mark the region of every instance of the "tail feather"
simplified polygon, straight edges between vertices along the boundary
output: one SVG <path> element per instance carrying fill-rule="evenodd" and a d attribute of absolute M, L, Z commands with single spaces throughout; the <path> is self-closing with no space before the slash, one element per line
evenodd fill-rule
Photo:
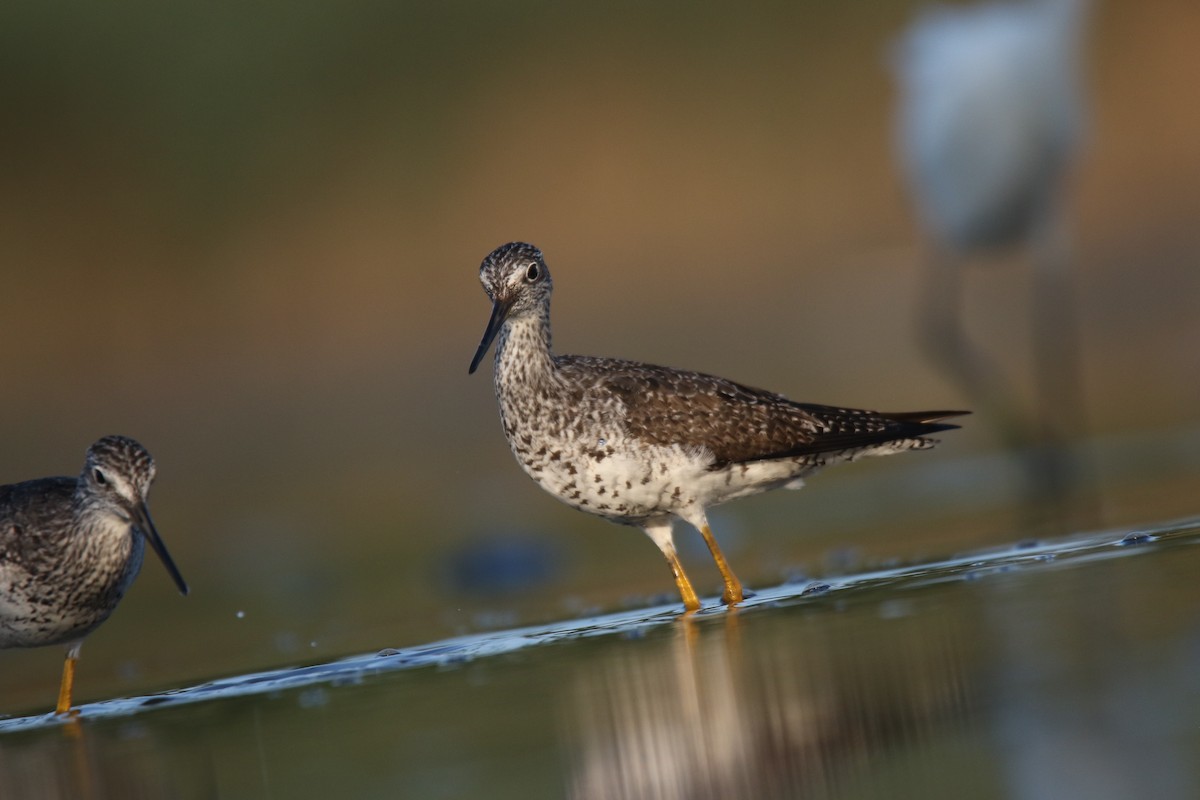
<path fill-rule="evenodd" d="M 880 416 L 902 423 L 936 423 L 941 420 L 971 414 L 971 412 L 958 410 L 950 411 L 940 411 L 899 412 L 893 413 L 880 412 Z M 960 425 L 942 425 L 937 430 L 957 429 Z"/>
<path fill-rule="evenodd" d="M 779 452 L 763 455 L 750 460 L 768 460 L 843 451 L 884 445 L 890 442 L 906 440 L 919 440 L 928 435 L 943 431 L 957 429 L 960 425 L 938 422 L 943 419 L 970 414 L 966 411 L 926 411 L 920 412 L 881 413 L 877 415 L 896 424 L 877 430 L 862 430 L 844 429 L 818 434 L 813 440 Z"/>

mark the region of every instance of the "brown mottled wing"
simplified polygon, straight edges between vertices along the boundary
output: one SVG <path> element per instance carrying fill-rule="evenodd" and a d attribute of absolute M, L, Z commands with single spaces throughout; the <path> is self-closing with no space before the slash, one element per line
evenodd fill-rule
<path fill-rule="evenodd" d="M 21 564 L 26 569 L 37 568 L 39 564 L 55 557 L 57 551 L 47 545 L 48 532 L 55 528 L 48 523 L 61 508 L 68 507 L 76 485 L 76 479 L 63 477 L 38 479 L 21 483 L 0 486 L 0 565 L 8 562 Z"/>
<path fill-rule="evenodd" d="M 628 361 L 564 355 L 555 360 L 576 385 L 588 386 L 605 395 L 618 397 L 624 407 L 626 432 L 647 442 L 660 445 L 685 444 L 703 446 L 714 455 L 714 468 L 733 463 L 817 454 L 871 446 L 955 427 L 950 425 L 932 425 L 920 420 L 933 418 L 932 414 L 882 416 L 874 412 L 795 403 L 782 396 L 714 376 Z"/>

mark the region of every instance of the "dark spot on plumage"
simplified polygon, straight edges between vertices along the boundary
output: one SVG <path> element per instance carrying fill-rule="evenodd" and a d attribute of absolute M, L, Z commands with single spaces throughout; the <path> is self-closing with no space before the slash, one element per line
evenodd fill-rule
<path fill-rule="evenodd" d="M 599 483 L 602 481 L 602 477 L 599 473 L 594 476 L 594 481 L 595 483 Z"/>
<path fill-rule="evenodd" d="M 547 451 L 547 448 L 544 444 L 534 455 L 537 457 L 542 457 L 546 455 Z"/>
<path fill-rule="evenodd" d="M 626 479 L 625 484 L 627 490 L 632 488 L 632 484 L 631 481 L 627 480 Z"/>
<path fill-rule="evenodd" d="M 606 494 L 606 487 L 601 486 L 598 491 L 598 495 L 602 496 Z"/>
<path fill-rule="evenodd" d="M 561 451 L 555 450 L 550 454 L 549 461 L 557 461 L 561 459 Z"/>
<path fill-rule="evenodd" d="M 578 470 L 572 463 L 567 463 L 566 467 L 569 474 L 573 476 L 577 474 Z"/>

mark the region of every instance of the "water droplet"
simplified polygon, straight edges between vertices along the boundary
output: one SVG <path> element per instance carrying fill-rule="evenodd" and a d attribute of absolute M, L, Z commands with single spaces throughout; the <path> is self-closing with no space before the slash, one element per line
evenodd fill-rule
<path fill-rule="evenodd" d="M 605 438 L 599 438 L 597 443 L 599 447 L 603 447 L 606 446 L 607 442 Z"/>
<path fill-rule="evenodd" d="M 238 610 L 235 615 L 237 619 L 243 619 L 245 616 L 245 611 L 243 610 Z"/>

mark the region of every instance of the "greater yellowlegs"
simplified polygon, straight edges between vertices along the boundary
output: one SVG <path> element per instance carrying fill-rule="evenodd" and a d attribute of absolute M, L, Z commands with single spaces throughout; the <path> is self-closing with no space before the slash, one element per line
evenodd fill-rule
<path fill-rule="evenodd" d="M 494 307 L 469 371 L 473 373 L 496 338 L 494 381 L 505 435 L 520 466 L 545 490 L 575 508 L 620 523 L 641 527 L 667 558 L 686 609 L 700 608 L 699 600 L 677 556 L 672 537 L 672 519 L 678 517 L 699 529 L 724 580 L 723 602 L 730 604 L 743 600 L 743 587 L 730 569 L 708 525 L 706 509 L 723 502 L 780 487 L 799 488 L 805 478 L 826 464 L 934 446 L 925 435 L 958 427 L 937 421 L 967 412 L 939 411 L 888 414 L 791 402 L 782 396 L 709 375 L 624 360 L 552 354 L 549 316 L 552 281 L 541 251 L 529 244 L 516 242 L 497 248 L 482 261 L 479 278 Z"/>
<path fill-rule="evenodd" d="M 156 470 L 153 458 L 138 442 L 124 436 L 107 436 L 94 443 L 88 450 L 83 471 L 77 478 L 53 477 L 0 486 L 0 649 L 65 644 L 67 649 L 56 712 L 70 711 L 75 669 L 83 639 L 109 617 L 140 570 L 147 540 L 183 595 L 189 590 L 156 530 L 147 507 L 147 498 Z"/>

